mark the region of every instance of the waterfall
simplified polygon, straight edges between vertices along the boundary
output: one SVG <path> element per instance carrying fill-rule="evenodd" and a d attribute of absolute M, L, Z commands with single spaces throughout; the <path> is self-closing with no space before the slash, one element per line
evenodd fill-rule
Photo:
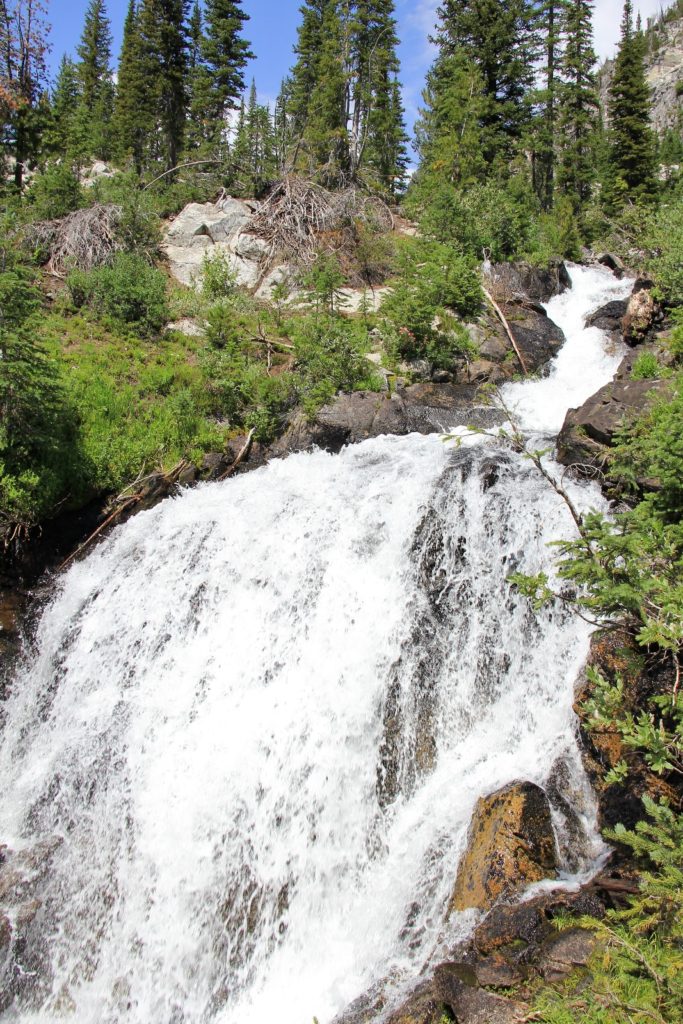
<path fill-rule="evenodd" d="M 296 455 L 226 482 L 201 485 L 132 518 L 64 576 L 42 618 L 6 706 L 0 760 L 2 841 L 20 854 L 50 843 L 50 867 L 38 884 L 33 949 L 14 950 L 10 1020 L 35 1023 L 67 1017 L 78 1024 L 242 1024 L 327 1022 L 369 987 L 383 985 L 388 999 L 473 925 L 474 912 L 444 919 L 474 804 L 481 795 L 519 777 L 544 785 L 559 765 L 573 815 L 571 843 L 559 839 L 567 878 L 589 873 L 601 851 L 592 797 L 582 772 L 572 711 L 573 687 L 589 646 L 589 627 L 559 607 L 536 613 L 505 582 L 511 571 L 553 571 L 548 542 L 573 534 L 567 509 L 527 462 L 483 437 L 457 448 L 439 436 L 379 437 L 333 456 L 319 451 Z M 506 400 L 529 432 L 553 433 L 562 407 L 608 380 L 620 353 L 606 353 L 604 335 L 582 329 L 585 313 L 629 288 L 603 272 L 573 268 L 574 290 L 549 305 L 569 339 L 547 379 L 507 387 Z M 584 508 L 601 503 L 597 488 L 573 483 L 572 496 Z"/>

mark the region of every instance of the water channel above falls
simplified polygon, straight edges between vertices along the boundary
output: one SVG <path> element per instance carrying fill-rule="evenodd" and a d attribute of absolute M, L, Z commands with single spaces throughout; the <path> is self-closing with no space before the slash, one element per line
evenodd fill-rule
<path fill-rule="evenodd" d="M 558 608 L 535 614 L 505 583 L 510 571 L 550 571 L 549 540 L 572 535 L 572 523 L 562 503 L 526 462 L 482 438 L 457 448 L 434 436 L 381 437 L 340 452 L 299 454 L 223 483 L 202 485 L 133 518 L 66 574 L 38 626 L 36 640 L 7 700 L 0 756 L 0 839 L 16 852 L 61 837 L 38 894 L 42 904 L 31 926 L 33 940 L 8 968 L 16 996 L 5 1019 L 26 1022 L 67 1019 L 78 1024 L 309 1024 L 315 1015 L 324 1024 L 369 987 L 389 977 L 396 990 L 473 923 L 469 914 L 445 922 L 445 911 L 476 799 L 515 778 L 543 784 L 559 761 L 585 835 L 565 846 L 560 814 L 557 834 L 568 874 L 588 871 L 599 852 L 592 800 L 580 766 L 571 707 L 574 683 L 588 650 L 588 627 Z M 572 268 L 573 290 L 549 303 L 549 313 L 569 339 L 546 380 L 506 386 L 506 400 L 528 432 L 556 433 L 568 406 L 578 404 L 612 376 L 620 357 L 597 330 L 582 330 L 587 313 L 630 290 L 606 272 Z M 390 764 L 385 756 L 385 711 L 390 694 L 398 724 Z M 573 497 L 583 507 L 601 503 L 598 490 L 576 485 Z"/>

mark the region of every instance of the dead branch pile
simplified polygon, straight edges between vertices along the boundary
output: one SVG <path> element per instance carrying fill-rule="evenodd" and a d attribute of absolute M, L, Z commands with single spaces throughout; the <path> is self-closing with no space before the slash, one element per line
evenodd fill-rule
<path fill-rule="evenodd" d="M 374 225 L 378 231 L 390 231 L 393 227 L 393 217 L 389 208 L 379 197 L 370 196 L 354 186 L 339 192 L 332 192 L 309 180 L 293 175 L 284 178 L 275 185 L 250 222 L 249 231 L 269 243 L 269 249 L 263 262 L 270 265 L 278 256 L 307 267 L 314 258 L 320 234 L 338 230 L 351 223 L 360 221 Z"/>
<path fill-rule="evenodd" d="M 117 236 L 117 229 L 122 213 L 121 207 L 111 204 L 100 204 L 77 210 L 60 219 L 36 223 L 31 226 L 26 235 L 26 244 L 38 252 L 48 271 L 57 276 L 62 276 L 74 269 L 89 270 L 109 263 L 116 252 L 120 251 L 123 247 Z"/>

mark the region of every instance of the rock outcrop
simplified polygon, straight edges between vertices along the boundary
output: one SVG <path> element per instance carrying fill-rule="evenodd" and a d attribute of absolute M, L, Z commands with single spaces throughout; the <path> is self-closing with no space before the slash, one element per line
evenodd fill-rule
<path fill-rule="evenodd" d="M 668 393 L 669 385 L 666 380 L 633 380 L 629 377 L 618 374 L 613 381 L 603 387 L 578 408 L 569 410 L 557 441 L 557 457 L 561 464 L 591 473 L 595 470 L 603 470 L 607 459 L 608 450 L 612 445 L 616 434 L 623 425 L 643 414 L 660 397 Z"/>
<path fill-rule="evenodd" d="M 683 80 L 683 17 L 678 17 L 658 26 L 655 30 L 648 29 L 647 37 L 651 45 L 646 57 L 646 78 L 651 91 L 651 118 L 653 126 L 658 134 L 662 135 L 669 129 L 677 129 L 683 107 L 683 95 L 680 90 L 680 84 Z M 614 62 L 611 60 L 606 62 L 600 70 L 599 79 L 600 97 L 603 110 L 607 111 L 608 90 L 613 76 Z"/>
<path fill-rule="evenodd" d="M 477 803 L 469 830 L 467 849 L 460 864 L 449 908 L 449 913 L 473 908 L 487 911 L 497 902 L 542 879 L 554 877 L 558 866 L 549 800 L 541 788 L 528 782 L 509 785 Z"/>
<path fill-rule="evenodd" d="M 246 202 L 231 197 L 227 197 L 215 203 L 192 203 L 185 207 L 169 225 L 162 248 L 167 258 L 171 274 L 183 284 L 192 285 L 200 278 L 205 255 L 212 250 L 224 253 L 238 285 L 251 289 L 257 288 L 261 280 L 260 260 L 266 248 L 266 243 L 245 231 L 255 209 L 255 204 Z"/>
<path fill-rule="evenodd" d="M 475 385 L 419 383 L 405 388 L 397 388 L 393 393 L 357 392 L 341 395 L 319 411 L 312 422 L 302 413 L 297 413 L 282 438 L 271 447 L 270 454 L 276 456 L 307 449 L 315 445 L 330 451 L 338 451 L 346 444 L 355 443 L 384 434 L 403 435 L 414 432 L 422 433 L 447 432 L 458 426 L 493 427 L 505 421 L 501 411 L 485 404 L 484 396 Z"/>
<path fill-rule="evenodd" d="M 644 341 L 660 317 L 660 308 L 653 294 L 654 282 L 646 278 L 641 278 L 636 281 L 621 324 L 623 340 L 629 345 L 634 346 Z"/>
<path fill-rule="evenodd" d="M 547 302 L 553 297 L 571 287 L 571 279 L 564 262 L 552 262 L 548 268 L 537 267 L 524 262 L 495 264 L 491 266 L 489 275 L 492 285 L 498 296 L 509 301 L 522 298 L 536 302 Z"/>

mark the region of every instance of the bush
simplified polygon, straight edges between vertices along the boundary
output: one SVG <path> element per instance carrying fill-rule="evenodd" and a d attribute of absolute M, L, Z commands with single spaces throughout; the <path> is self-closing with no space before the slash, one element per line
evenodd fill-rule
<path fill-rule="evenodd" d="M 662 371 L 657 358 L 653 353 L 646 352 L 639 355 L 635 361 L 630 374 L 632 380 L 655 379 L 662 375 Z"/>
<path fill-rule="evenodd" d="M 116 322 L 134 327 L 142 334 L 150 336 L 159 332 L 170 317 L 166 293 L 166 280 L 162 272 L 151 266 L 139 255 L 128 253 L 118 253 L 110 266 L 88 271 L 74 271 L 67 277 L 67 284 L 73 303 L 77 309 L 87 305 L 100 317 L 104 316 Z"/>
<path fill-rule="evenodd" d="M 570 201 L 565 198 L 559 198 L 552 213 L 541 213 L 531 224 L 529 249 L 525 255 L 529 261 L 539 266 L 546 266 L 554 259 L 579 260 L 581 255 L 581 241 L 576 224 L 576 218 Z"/>
<path fill-rule="evenodd" d="M 646 230 L 643 245 L 649 252 L 648 267 L 669 302 L 675 305 L 683 305 L 683 196 L 678 196 L 663 204 L 656 215 L 652 217 Z"/>
<path fill-rule="evenodd" d="M 407 204 L 407 208 L 417 214 L 424 236 L 452 245 L 479 261 L 486 253 L 495 262 L 508 259 L 526 251 L 535 207 L 523 180 L 514 178 L 505 188 L 492 182 L 475 186 L 465 191 L 445 184 L 430 190 L 423 203 L 419 201 Z"/>
<path fill-rule="evenodd" d="M 465 350 L 470 343 L 464 331 L 456 326 L 452 313 L 465 317 L 475 315 L 481 307 L 482 299 L 481 287 L 473 262 L 448 245 L 416 239 L 405 245 L 400 255 L 401 275 L 384 302 L 382 312 L 393 328 L 399 356 L 411 358 L 426 356 L 444 365 L 457 352 Z"/>
<path fill-rule="evenodd" d="M 75 415 L 64 391 L 57 361 L 47 352 L 38 337 L 42 297 L 35 284 L 32 272 L 6 250 L 0 254 L 0 465 L 0 524 L 3 534 L 15 524 L 31 525 L 49 514 L 66 493 L 77 499 L 83 488 L 84 471 Z"/>
<path fill-rule="evenodd" d="M 49 164 L 44 171 L 35 178 L 27 195 L 31 219 L 37 221 L 57 219 L 79 208 L 82 204 L 83 194 L 77 176 L 67 164 Z"/>
<path fill-rule="evenodd" d="M 320 407 L 333 398 L 338 391 L 351 391 L 360 389 L 377 390 L 381 382 L 366 358 L 367 346 L 367 332 L 360 323 L 333 316 L 320 316 L 315 318 L 309 317 L 299 322 L 293 338 L 295 350 L 298 395 L 305 412 L 312 416 Z"/>
<path fill-rule="evenodd" d="M 235 291 L 236 279 L 227 254 L 223 250 L 215 249 L 204 255 L 201 274 L 202 296 L 209 300 L 221 299 L 229 296 Z"/>

